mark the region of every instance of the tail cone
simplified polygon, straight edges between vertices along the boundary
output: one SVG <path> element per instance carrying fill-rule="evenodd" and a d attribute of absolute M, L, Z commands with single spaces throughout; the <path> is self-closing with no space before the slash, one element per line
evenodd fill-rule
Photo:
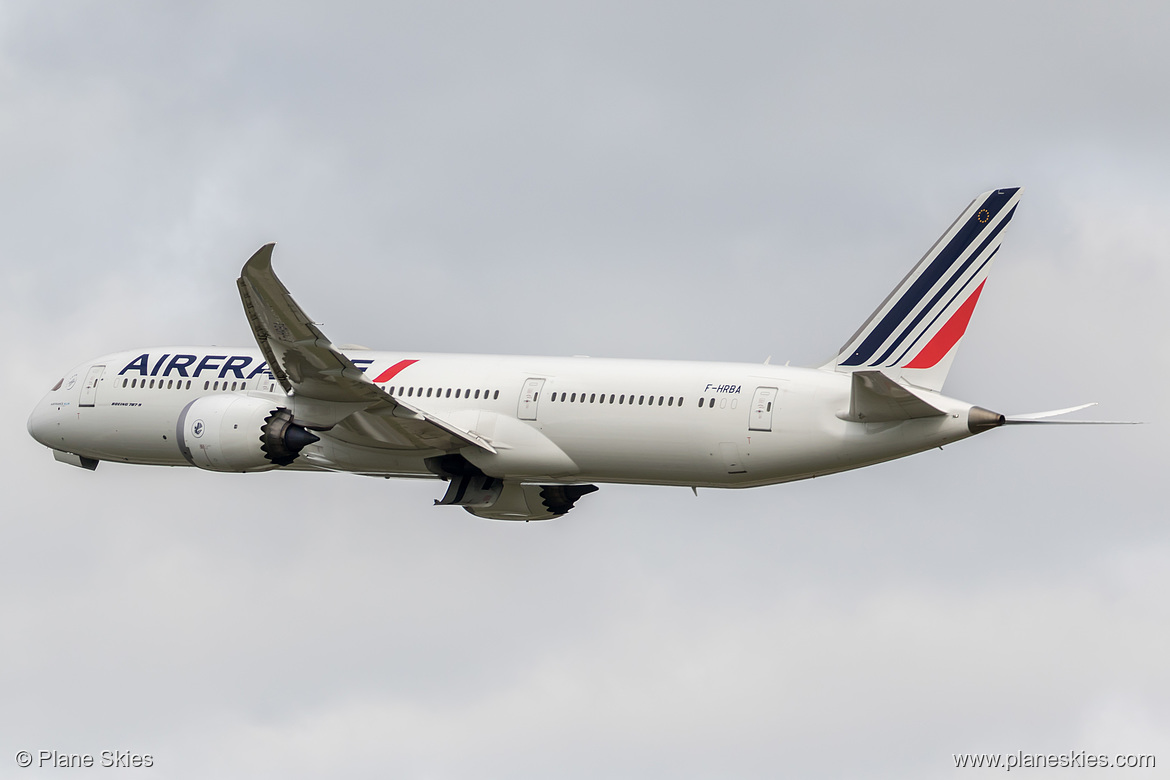
<path fill-rule="evenodd" d="M 972 434 L 976 434 L 1004 425 L 1006 420 L 1004 415 L 976 406 L 972 406 L 969 411 L 967 426 L 969 430 Z"/>

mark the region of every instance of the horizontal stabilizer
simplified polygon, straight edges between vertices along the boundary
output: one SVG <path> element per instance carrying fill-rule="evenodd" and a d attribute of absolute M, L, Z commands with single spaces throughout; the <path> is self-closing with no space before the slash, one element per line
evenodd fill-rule
<path fill-rule="evenodd" d="M 853 371 L 849 414 L 846 419 L 856 422 L 889 422 L 945 415 L 944 411 L 937 408 L 910 390 L 879 371 Z"/>

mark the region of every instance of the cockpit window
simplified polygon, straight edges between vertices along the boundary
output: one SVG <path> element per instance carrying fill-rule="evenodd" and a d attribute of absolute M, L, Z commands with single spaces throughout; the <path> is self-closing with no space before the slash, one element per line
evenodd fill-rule
<path fill-rule="evenodd" d="M 51 392 L 56 391 L 60 389 L 62 385 L 64 380 L 63 379 L 59 379 L 57 383 L 51 388 Z"/>

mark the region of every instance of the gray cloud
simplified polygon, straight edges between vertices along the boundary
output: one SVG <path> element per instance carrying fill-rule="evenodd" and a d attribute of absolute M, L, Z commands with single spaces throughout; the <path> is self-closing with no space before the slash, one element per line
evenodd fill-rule
<path fill-rule="evenodd" d="M 963 751 L 1152 752 L 1169 761 L 1166 576 L 1170 546 L 1159 487 L 1169 464 L 1161 439 L 1168 355 L 1165 108 L 1167 11 L 1159 5 L 996 4 L 771 4 L 372 5 L 206 4 L 192 7 L 12 4 L 0 15 L 0 221 L 1 323 L 13 337 L 3 366 L 6 509 L 0 527 L 0 681 L 3 748 L 152 751 L 163 776 L 647 777 L 937 777 Z M 512 526 L 430 506 L 435 484 L 296 474 L 229 476 L 106 464 L 93 475 L 58 465 L 23 431 L 27 411 L 66 368 L 100 352 L 159 343 L 249 343 L 233 281 L 243 260 L 264 241 L 278 240 L 277 270 L 332 339 L 380 348 L 817 363 L 835 350 L 973 195 L 1005 184 L 1029 187 L 946 389 L 957 396 L 1011 413 L 1099 401 L 1095 417 L 1150 421 L 1142 428 L 1005 430 L 941 451 L 823 480 L 744 492 L 607 486 L 559 522 Z"/>

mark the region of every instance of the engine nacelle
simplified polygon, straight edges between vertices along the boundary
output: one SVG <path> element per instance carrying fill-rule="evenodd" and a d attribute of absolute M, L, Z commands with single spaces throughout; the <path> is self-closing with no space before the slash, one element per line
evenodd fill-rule
<path fill-rule="evenodd" d="M 317 436 L 293 422 L 292 412 L 264 399 L 232 394 L 218 394 L 198 398 L 185 407 L 178 420 L 177 435 L 180 450 L 187 461 L 196 467 L 219 472 L 249 472 L 269 470 L 292 463 L 304 447 L 318 440 Z"/>

